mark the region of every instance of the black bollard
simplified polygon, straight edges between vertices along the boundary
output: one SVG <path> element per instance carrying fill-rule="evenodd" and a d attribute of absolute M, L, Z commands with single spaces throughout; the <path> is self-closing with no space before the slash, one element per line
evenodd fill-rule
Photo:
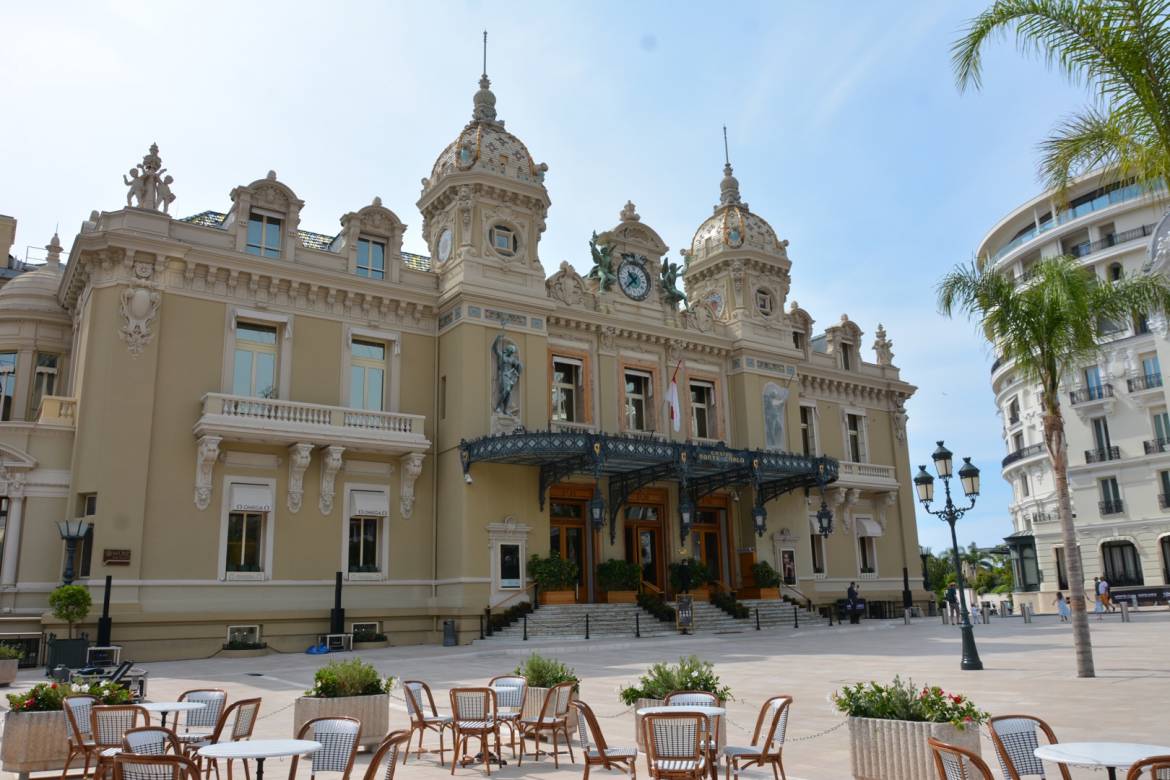
<path fill-rule="evenodd" d="M 526 613 L 523 617 L 523 641 L 528 641 L 528 637 L 527 622 L 528 619 Z"/>
<path fill-rule="evenodd" d="M 635 615 L 635 638 L 640 638 L 640 614 L 636 612 Z"/>
<path fill-rule="evenodd" d="M 759 610 L 758 606 L 755 610 L 755 627 L 757 631 L 761 630 Z"/>
<path fill-rule="evenodd" d="M 586 640 L 590 639 L 590 618 L 588 613 L 586 613 L 585 618 L 585 638 Z"/>
<path fill-rule="evenodd" d="M 493 628 L 491 620 L 491 611 L 490 606 L 485 608 L 485 612 L 486 632 L 489 637 L 493 636 Z"/>
<path fill-rule="evenodd" d="M 794 628 L 797 629 L 799 628 L 799 608 L 794 605 Z"/>
<path fill-rule="evenodd" d="M 342 576 L 342 572 L 336 572 L 334 599 L 334 605 L 330 615 L 330 634 L 344 634 L 344 611 L 341 606 Z"/>
<path fill-rule="evenodd" d="M 482 641 L 485 637 L 484 630 L 484 616 L 481 614 L 479 617 L 479 637 Z"/>
<path fill-rule="evenodd" d="M 112 575 L 106 575 L 105 580 L 105 588 L 103 600 L 102 614 L 98 622 L 98 627 L 97 646 L 102 647 L 109 647 L 112 643 L 112 621 L 109 615 L 112 585 Z"/>

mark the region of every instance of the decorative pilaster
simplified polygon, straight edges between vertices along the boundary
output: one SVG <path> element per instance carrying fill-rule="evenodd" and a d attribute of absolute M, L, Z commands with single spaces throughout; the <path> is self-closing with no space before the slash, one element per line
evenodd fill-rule
<path fill-rule="evenodd" d="M 25 475 L 21 473 L 8 475 L 7 496 L 9 500 L 8 515 L 4 533 L 3 558 L 0 562 L 0 587 L 13 587 L 16 583 L 23 519 L 23 507 Z"/>
<path fill-rule="evenodd" d="M 319 504 L 319 509 L 323 515 L 330 515 L 333 509 L 335 478 L 343 463 L 342 457 L 345 447 L 334 445 L 325 448 L 322 460 L 321 471 L 321 484 Z"/>
<path fill-rule="evenodd" d="M 206 435 L 198 439 L 197 450 L 194 502 L 198 510 L 206 510 L 209 505 L 212 494 L 212 482 L 214 465 L 219 455 L 219 446 L 223 437 Z"/>
<path fill-rule="evenodd" d="M 290 512 L 295 513 L 299 512 L 303 499 L 303 476 L 310 463 L 314 445 L 310 443 L 295 443 L 289 447 L 289 481 L 287 495 L 287 504 Z"/>
<path fill-rule="evenodd" d="M 414 484 L 421 472 L 425 454 L 420 452 L 413 452 L 405 455 L 401 458 L 402 470 L 400 481 L 400 511 L 403 518 L 410 518 L 413 510 L 414 496 Z"/>

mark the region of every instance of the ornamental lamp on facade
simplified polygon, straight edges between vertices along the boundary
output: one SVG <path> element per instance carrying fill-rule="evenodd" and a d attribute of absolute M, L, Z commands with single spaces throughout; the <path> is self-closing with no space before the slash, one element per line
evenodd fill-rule
<path fill-rule="evenodd" d="M 595 485 L 593 495 L 589 502 L 589 510 L 592 523 L 594 529 L 600 531 L 604 526 L 605 503 L 599 487 Z"/>
<path fill-rule="evenodd" d="M 753 524 L 758 537 L 763 537 L 766 530 L 767 516 L 767 510 L 761 505 L 755 505 L 752 511 Z"/>
<path fill-rule="evenodd" d="M 969 498 L 978 497 L 980 490 L 980 472 L 978 468 L 971 463 L 969 457 L 963 457 L 963 464 L 958 471 L 958 475 L 963 487 L 965 495 Z"/>
<path fill-rule="evenodd" d="M 63 576 L 63 585 L 70 585 L 74 579 L 74 565 L 77 543 L 86 536 L 91 526 L 90 522 L 83 518 L 76 518 L 72 520 L 62 520 L 57 522 L 60 538 L 66 542 L 66 561 Z"/>
<path fill-rule="evenodd" d="M 689 495 L 684 492 L 679 504 L 680 523 L 681 539 L 684 545 L 691 532 L 692 525 L 694 517 L 695 506 Z"/>
<path fill-rule="evenodd" d="M 944 446 L 944 441 L 937 441 L 937 448 L 931 456 L 935 466 L 938 477 L 945 480 L 950 478 L 952 474 L 952 469 L 953 453 Z"/>
<path fill-rule="evenodd" d="M 820 506 L 815 516 L 821 536 L 827 537 L 832 533 L 833 527 L 833 514 L 823 499 Z"/>
<path fill-rule="evenodd" d="M 920 465 L 919 471 L 913 480 L 919 501 L 925 505 L 931 503 L 934 498 L 934 479 L 926 470 L 924 465 Z"/>

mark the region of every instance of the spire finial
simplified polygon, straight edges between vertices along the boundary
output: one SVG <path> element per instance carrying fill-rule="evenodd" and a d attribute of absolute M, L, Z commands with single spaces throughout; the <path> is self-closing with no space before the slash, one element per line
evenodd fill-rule
<path fill-rule="evenodd" d="M 479 84 L 479 88 L 474 97 L 473 121 L 484 121 L 496 123 L 495 97 L 490 89 L 491 83 L 486 73 L 487 33 L 486 29 L 483 33 L 483 71 Z"/>
<path fill-rule="evenodd" d="M 486 78 L 486 65 L 487 43 L 487 37 L 488 33 L 486 29 L 483 32 L 483 77 Z"/>
<path fill-rule="evenodd" d="M 725 154 L 725 165 L 730 165 L 729 158 L 729 151 L 728 142 L 727 129 L 726 125 L 723 125 L 723 135 Z"/>
<path fill-rule="evenodd" d="M 739 183 L 733 174 L 733 170 L 729 160 L 729 150 L 726 124 L 723 128 L 723 135 L 725 156 L 724 175 L 720 185 L 720 204 L 715 207 L 715 211 L 730 205 L 741 206 L 747 209 L 747 204 L 741 202 L 739 190 Z"/>

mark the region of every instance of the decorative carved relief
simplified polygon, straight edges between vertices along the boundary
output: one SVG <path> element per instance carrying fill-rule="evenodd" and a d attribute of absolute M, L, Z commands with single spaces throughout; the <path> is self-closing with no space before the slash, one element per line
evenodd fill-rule
<path fill-rule="evenodd" d="M 131 354 L 138 357 L 153 338 L 152 326 L 161 303 L 161 294 L 144 283 L 137 283 L 124 289 L 121 294 L 121 308 L 122 324 L 118 333 L 126 343 Z"/>
<path fill-rule="evenodd" d="M 549 297 L 569 306 L 579 306 L 585 299 L 587 294 L 583 279 L 567 261 L 562 261 L 559 271 L 546 280 L 546 291 Z"/>
<path fill-rule="evenodd" d="M 214 466 L 219 454 L 219 446 L 223 438 L 218 436 L 205 435 L 198 440 L 194 499 L 196 507 L 200 510 L 206 510 L 209 505 L 212 494 L 212 483 Z"/>
<path fill-rule="evenodd" d="M 879 323 L 875 336 L 875 341 L 873 346 L 877 359 L 878 366 L 891 366 L 893 363 L 892 341 L 888 339 L 884 327 Z"/>
<path fill-rule="evenodd" d="M 893 416 L 893 421 L 895 436 L 899 443 L 905 443 L 907 436 L 907 424 L 908 416 L 905 411 L 903 402 L 899 400 L 895 402 L 895 408 Z"/>
<path fill-rule="evenodd" d="M 321 469 L 321 486 L 319 502 L 319 509 L 323 515 L 330 515 L 333 508 L 335 489 L 335 478 L 343 463 L 343 455 L 345 448 L 341 446 L 333 445 L 325 448 L 323 455 Z"/>
<path fill-rule="evenodd" d="M 169 205 L 176 199 L 169 188 L 174 178 L 170 176 L 163 176 L 167 169 L 163 168 L 157 144 L 152 144 L 140 164 L 129 170 L 129 178 L 123 175 L 124 184 L 128 187 L 126 203 L 129 208 L 134 200 L 138 208 L 155 211 L 161 209 L 165 215 L 169 210 Z"/>
<path fill-rule="evenodd" d="M 293 513 L 299 512 L 303 499 L 303 476 L 310 463 L 314 445 L 310 443 L 295 443 L 289 447 L 289 482 L 287 496 L 287 503 L 289 511 Z"/>
<path fill-rule="evenodd" d="M 400 511 L 403 517 L 409 519 L 413 511 L 414 495 L 414 484 L 421 472 L 425 454 L 420 452 L 413 452 L 405 455 L 401 458 L 402 470 L 400 481 Z"/>

